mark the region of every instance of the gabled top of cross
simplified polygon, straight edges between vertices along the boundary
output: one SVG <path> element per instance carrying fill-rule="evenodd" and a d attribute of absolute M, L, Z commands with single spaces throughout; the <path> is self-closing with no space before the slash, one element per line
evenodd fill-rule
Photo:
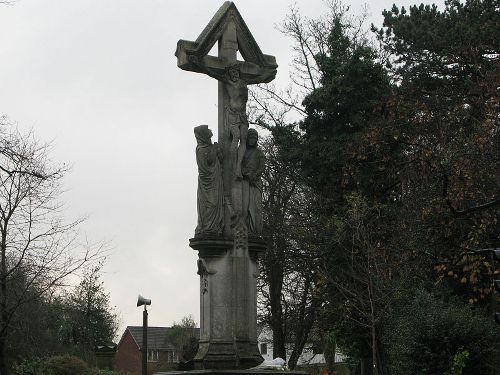
<path fill-rule="evenodd" d="M 232 39 L 236 39 L 237 45 L 233 48 L 238 50 L 245 61 L 240 63 L 242 73 L 251 76 L 259 75 L 263 77 L 263 71 L 271 72 L 276 70 L 277 66 L 275 57 L 263 54 L 233 2 L 227 0 L 217 12 L 195 41 L 178 40 L 176 55 L 178 59 L 178 65 L 181 69 L 195 72 L 206 73 L 203 69 L 200 69 L 200 64 L 204 66 L 210 66 L 221 69 L 233 63 L 236 63 L 236 59 L 223 59 L 226 61 L 221 61 L 221 55 L 218 58 L 207 55 L 216 42 L 223 39 L 224 35 L 230 30 L 235 34 Z M 261 82 L 270 82 L 274 77 L 274 75 L 268 74 L 266 79 Z"/>

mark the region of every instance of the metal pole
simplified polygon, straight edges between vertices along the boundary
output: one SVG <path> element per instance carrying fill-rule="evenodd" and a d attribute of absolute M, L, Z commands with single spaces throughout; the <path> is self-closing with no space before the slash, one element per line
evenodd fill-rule
<path fill-rule="evenodd" d="M 148 317 L 148 313 L 146 307 L 146 305 L 144 305 L 143 318 L 143 340 L 142 361 L 142 375 L 147 375 L 147 357 L 148 353 L 147 338 Z"/>

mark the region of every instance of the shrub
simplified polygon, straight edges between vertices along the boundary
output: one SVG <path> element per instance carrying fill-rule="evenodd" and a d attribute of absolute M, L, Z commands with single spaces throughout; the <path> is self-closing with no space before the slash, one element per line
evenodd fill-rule
<path fill-rule="evenodd" d="M 35 358 L 25 359 L 20 363 L 13 366 L 12 375 L 46 375 L 45 361 L 37 357 L 33 357 Z"/>
<path fill-rule="evenodd" d="M 91 371 L 85 362 L 81 359 L 77 357 L 68 355 L 61 356 L 55 356 L 48 359 L 45 364 L 47 371 L 47 375 L 88 375 Z"/>
<path fill-rule="evenodd" d="M 419 290 L 415 295 L 400 303 L 386 325 L 383 338 L 388 367 L 393 375 L 443 374 L 460 368 L 463 375 L 473 375 L 490 373 L 491 369 L 499 368 L 500 348 L 500 330 L 491 318 L 485 317 L 480 310 L 472 308 L 456 298 L 438 293 Z"/>
<path fill-rule="evenodd" d="M 12 375 L 130 375 L 125 373 L 108 370 L 93 368 L 89 368 L 84 361 L 77 357 L 69 355 L 64 355 L 60 356 L 55 356 L 47 359 L 43 359 L 36 357 L 24 360 L 13 367 Z"/>

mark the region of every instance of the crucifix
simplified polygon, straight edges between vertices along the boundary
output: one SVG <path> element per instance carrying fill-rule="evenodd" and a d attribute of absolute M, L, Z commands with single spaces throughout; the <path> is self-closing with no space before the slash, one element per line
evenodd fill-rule
<path fill-rule="evenodd" d="M 219 10 L 195 42 L 180 40 L 177 46 L 176 55 L 178 59 L 178 66 L 184 70 L 206 74 L 218 80 L 218 142 L 223 154 L 222 162 L 225 210 L 224 234 L 228 236 L 232 235 L 231 227 L 239 216 L 245 215 L 241 212 L 241 189 L 238 181 L 242 179 L 241 168 L 242 159 L 245 153 L 248 129 L 248 120 L 246 112 L 246 106 L 248 98 L 248 84 L 269 83 L 275 78 L 277 65 L 273 56 L 264 55 L 261 51 L 233 3 L 228 1 Z M 218 41 L 218 57 L 210 56 L 207 54 L 213 46 Z M 244 61 L 237 60 L 237 51 L 241 53 Z"/>
<path fill-rule="evenodd" d="M 195 126 L 195 135 L 198 143 L 196 153 L 199 173 L 198 186 L 198 224 L 194 239 L 190 239 L 190 247 L 198 251 L 198 273 L 200 277 L 200 334 L 199 349 L 194 360 L 196 369 L 244 369 L 256 366 L 263 361 L 257 346 L 256 311 L 257 302 L 256 281 L 258 274 L 257 258 L 266 248 L 255 212 L 262 211 L 259 183 L 264 164 L 264 156 L 257 146 L 257 132 L 249 127 L 246 109 L 248 97 L 248 85 L 273 81 L 276 74 L 277 65 L 274 57 L 263 54 L 232 1 L 226 1 L 195 41 L 179 40 L 176 52 L 178 66 L 183 70 L 205 74 L 218 80 L 218 145 L 212 143 L 210 129 L 205 125 Z M 218 56 L 207 55 L 215 44 L 218 43 Z M 244 61 L 236 59 L 239 51 Z"/>

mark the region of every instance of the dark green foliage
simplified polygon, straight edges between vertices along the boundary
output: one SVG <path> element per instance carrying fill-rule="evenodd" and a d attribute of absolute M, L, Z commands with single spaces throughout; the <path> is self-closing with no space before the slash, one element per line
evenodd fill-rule
<path fill-rule="evenodd" d="M 13 375 L 92 375 L 92 372 L 84 361 L 77 357 L 66 355 L 61 356 L 56 356 L 43 360 L 35 357 L 35 358 L 29 360 L 25 360 L 13 368 Z"/>
<path fill-rule="evenodd" d="M 397 84 L 393 88 L 393 98 L 390 107 L 392 125 L 383 132 L 398 140 L 400 151 L 395 157 L 405 168 L 398 171 L 404 201 L 409 202 L 408 212 L 403 214 L 409 218 L 410 236 L 418 236 L 423 249 L 438 258 L 455 258 L 458 249 L 494 246 L 499 236 L 498 226 L 500 198 L 498 191 L 500 184 L 500 137 L 498 121 L 500 69 L 499 59 L 500 47 L 500 26 L 497 0 L 470 0 L 465 2 L 447 1 L 444 11 L 439 11 L 436 6 L 412 6 L 408 12 L 395 6 L 391 11 L 384 12 L 384 28 L 378 30 L 378 36 L 392 63 L 391 70 Z"/>
<path fill-rule="evenodd" d="M 127 375 L 125 374 L 109 370 L 101 370 L 89 367 L 83 360 L 77 357 L 69 355 L 62 355 L 60 356 L 55 356 L 44 359 L 36 357 L 24 360 L 20 363 L 14 366 L 12 374 L 15 375 Z"/>
<path fill-rule="evenodd" d="M 27 287 L 25 278 L 18 274 L 16 278 L 18 290 L 25 290 L 26 302 L 19 305 L 16 312 L 12 317 L 11 326 L 8 332 L 8 344 L 6 349 L 7 355 L 11 362 L 23 358 L 27 355 L 32 356 L 45 356 L 51 352 L 59 353 L 62 349 L 62 344 L 59 336 L 55 333 L 59 331 L 63 320 L 63 310 L 60 298 L 52 298 L 45 295 L 35 286 Z"/>
<path fill-rule="evenodd" d="M 31 371 L 30 369 L 43 364 L 37 357 L 42 358 L 56 354 L 65 353 L 77 355 L 90 363 L 94 363 L 94 346 L 98 344 L 107 344 L 113 340 L 117 325 L 116 316 L 109 304 L 109 298 L 99 280 L 99 268 L 93 268 L 87 272 L 79 285 L 69 295 L 59 296 L 47 296 L 33 287 L 25 289 L 34 295 L 20 306 L 12 319 L 11 329 L 9 333 L 9 344 L 7 348 L 7 353 L 11 361 L 22 361 L 18 371 Z"/>
<path fill-rule="evenodd" d="M 375 170 L 364 165 L 374 158 L 372 154 L 358 154 L 358 144 L 363 141 L 362 137 L 369 132 L 372 127 L 383 121 L 383 105 L 389 93 L 389 79 L 381 64 L 377 62 L 376 52 L 364 41 L 356 41 L 349 37 L 343 19 L 339 17 L 333 20 L 333 26 L 327 40 L 327 51 L 317 56 L 318 66 L 321 72 L 320 86 L 306 97 L 303 102 L 307 115 L 300 127 L 303 132 L 301 152 L 302 167 L 311 184 L 323 194 L 341 199 L 342 194 L 353 189 L 361 190 L 372 195 Z M 358 164 L 355 169 L 351 169 L 353 162 Z"/>
<path fill-rule="evenodd" d="M 452 368 L 454 362 L 461 361 L 465 365 L 462 373 L 466 375 L 489 374 L 491 370 L 500 368 L 500 345 L 498 341 L 500 330 L 493 321 L 475 309 L 462 303 L 458 298 L 437 292 L 431 292 L 421 289 L 408 296 L 398 300 L 398 306 L 386 324 L 384 342 L 388 364 L 393 375 L 443 374 Z"/>
<path fill-rule="evenodd" d="M 308 44 L 313 53 L 300 59 L 302 72 L 313 66 L 319 78 L 303 101 L 305 117 L 302 122 L 286 126 L 278 122 L 271 131 L 283 161 L 295 167 L 292 182 L 308 193 L 308 219 L 300 222 L 306 230 L 286 233 L 312 256 L 304 259 L 318 279 L 313 294 L 323 300 L 320 324 L 335 333 L 337 345 L 355 360 L 371 356 L 378 374 L 400 371 L 395 358 L 426 358 L 406 372 L 442 375 L 445 371 L 483 374 L 495 349 L 489 345 L 500 339 L 498 330 L 491 329 L 492 320 L 477 305 L 491 308 L 491 262 L 464 255 L 470 249 L 500 246 L 500 123 L 498 115 L 500 106 L 500 2 L 491 0 L 447 1 L 443 9 L 428 5 L 413 6 L 407 11 L 396 6 L 384 13 L 384 26 L 376 30 L 381 49 L 377 50 L 351 31 L 352 27 L 338 11 L 329 21 L 329 30 L 320 41 L 313 38 L 323 26 L 313 22 L 309 23 L 310 33 L 299 27 L 291 30 L 303 33 L 300 42 Z M 458 299 L 419 295 L 418 300 L 428 308 L 419 312 L 414 325 L 403 325 L 411 311 L 397 305 L 407 279 L 450 289 Z M 407 330 L 404 343 L 418 338 L 418 345 L 397 347 L 381 339 L 396 323 Z M 416 297 L 405 302 L 417 310 Z M 426 311 L 435 327 L 425 325 Z M 419 321 L 421 330 L 410 330 Z M 384 365 L 385 357 L 392 360 Z"/>
<path fill-rule="evenodd" d="M 86 363 L 81 359 L 77 357 L 66 355 L 62 356 L 57 356 L 49 358 L 45 363 L 47 375 L 89 375 L 89 369 Z"/>
<path fill-rule="evenodd" d="M 12 371 L 13 375 L 44 375 L 46 372 L 46 368 L 44 360 L 37 357 L 33 357 L 29 359 L 25 359 L 20 363 L 14 366 Z"/>

